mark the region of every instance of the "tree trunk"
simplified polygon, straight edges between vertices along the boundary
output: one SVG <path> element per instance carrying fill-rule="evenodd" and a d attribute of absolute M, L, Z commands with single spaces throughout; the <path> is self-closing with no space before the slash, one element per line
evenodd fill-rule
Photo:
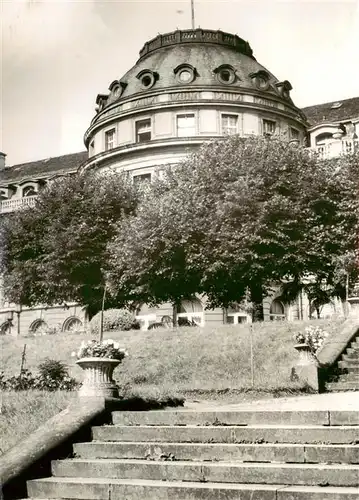
<path fill-rule="evenodd" d="M 259 321 L 263 321 L 264 317 L 263 312 L 263 289 L 261 284 L 259 283 L 255 283 L 251 285 L 250 290 L 251 301 L 253 305 L 252 317 L 252 321 L 254 322 Z"/>

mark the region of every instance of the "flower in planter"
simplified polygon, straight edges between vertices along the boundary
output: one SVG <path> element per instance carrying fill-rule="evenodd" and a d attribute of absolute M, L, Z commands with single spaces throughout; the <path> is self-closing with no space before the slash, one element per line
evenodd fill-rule
<path fill-rule="evenodd" d="M 78 352 L 72 352 L 71 356 L 79 359 L 88 357 L 92 357 L 107 358 L 117 360 L 121 360 L 128 356 L 127 351 L 123 348 L 120 347 L 119 343 L 114 341 L 111 339 L 101 341 L 93 340 L 86 341 L 88 342 L 83 341 L 80 346 Z"/>
<path fill-rule="evenodd" d="M 315 355 L 317 352 L 323 344 L 325 339 L 328 337 L 328 333 L 318 326 L 307 326 L 304 332 L 298 332 L 294 335 L 294 339 L 297 344 L 306 344 L 309 346 L 310 350 Z"/>

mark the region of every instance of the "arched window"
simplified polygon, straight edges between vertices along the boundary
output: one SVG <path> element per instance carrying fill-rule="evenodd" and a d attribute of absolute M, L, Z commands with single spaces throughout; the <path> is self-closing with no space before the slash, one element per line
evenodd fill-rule
<path fill-rule="evenodd" d="M 317 145 L 323 144 L 325 142 L 333 139 L 332 133 L 328 132 L 325 132 L 318 135 L 315 140 Z"/>
<path fill-rule="evenodd" d="M 279 299 L 274 299 L 271 304 L 270 309 L 270 320 L 284 320 L 286 319 L 284 306 L 281 301 L 277 300 Z"/>
<path fill-rule="evenodd" d="M 203 307 L 201 302 L 198 298 L 194 298 L 191 300 L 183 300 L 180 306 L 177 311 L 177 320 L 179 325 L 184 324 L 190 324 L 200 326 L 204 326 L 204 318 Z"/>
<path fill-rule="evenodd" d="M 11 321 L 9 319 L 2 324 L 0 326 L 0 335 L 3 335 L 10 334 L 11 325 Z"/>
<path fill-rule="evenodd" d="M 63 325 L 62 330 L 62 331 L 67 332 L 74 332 L 82 329 L 83 324 L 82 323 L 80 319 L 74 316 L 66 319 Z"/>
<path fill-rule="evenodd" d="M 29 332 L 31 335 L 45 333 L 47 326 L 46 322 L 43 320 L 40 319 L 36 320 L 30 325 Z"/>
<path fill-rule="evenodd" d="M 37 192 L 33 186 L 25 186 L 27 187 L 23 188 L 22 195 L 23 197 L 36 196 L 37 194 Z"/>

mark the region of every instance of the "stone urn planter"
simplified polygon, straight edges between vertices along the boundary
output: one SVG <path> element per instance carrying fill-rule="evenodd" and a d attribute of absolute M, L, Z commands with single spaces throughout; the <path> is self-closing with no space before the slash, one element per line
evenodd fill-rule
<path fill-rule="evenodd" d="M 78 392 L 80 397 L 94 397 L 115 398 L 119 398 L 118 388 L 112 377 L 114 369 L 122 362 L 120 360 L 102 357 L 84 357 L 75 362 L 84 370 L 84 378 L 83 383 Z"/>
<path fill-rule="evenodd" d="M 318 365 L 318 362 L 316 358 L 311 351 L 309 345 L 305 343 L 300 343 L 295 345 L 294 346 L 294 347 L 297 351 L 299 355 L 299 359 L 297 364 L 301 366 L 312 365 Z"/>
<path fill-rule="evenodd" d="M 297 351 L 299 355 L 299 358 L 296 365 L 292 369 L 292 380 L 300 380 L 306 383 L 310 388 L 316 392 L 319 392 L 319 364 L 316 357 L 312 353 L 308 344 L 304 343 L 300 343 L 293 346 Z"/>

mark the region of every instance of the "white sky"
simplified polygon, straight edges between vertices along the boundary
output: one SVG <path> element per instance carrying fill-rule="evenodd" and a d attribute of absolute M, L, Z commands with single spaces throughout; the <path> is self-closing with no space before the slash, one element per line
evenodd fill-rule
<path fill-rule="evenodd" d="M 177 1 L 167 0 L 106 0 L 0 0 L 1 46 L 1 109 L 0 150 L 6 153 L 8 165 L 84 150 L 83 135 L 94 114 L 95 100 L 97 93 L 106 93 L 110 82 L 119 78 L 137 61 L 139 51 L 145 42 L 160 33 L 190 28 L 191 18 L 190 0 Z M 281 80 L 287 79 L 293 84 L 292 98 L 298 107 L 359 96 L 359 0 L 216 0 L 195 0 L 196 26 L 235 33 L 250 42 L 257 60 Z"/>

